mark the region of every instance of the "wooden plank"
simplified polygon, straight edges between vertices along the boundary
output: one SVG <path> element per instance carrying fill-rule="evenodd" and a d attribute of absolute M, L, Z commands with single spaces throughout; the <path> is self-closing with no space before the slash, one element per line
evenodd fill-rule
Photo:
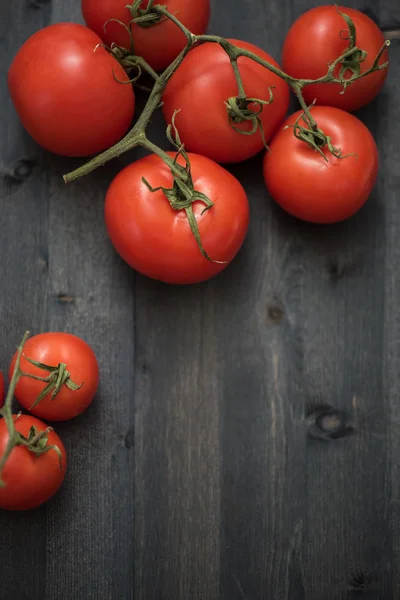
<path fill-rule="evenodd" d="M 302 423 L 302 356 L 299 315 L 294 310 L 299 301 L 299 282 L 301 274 L 297 266 L 297 241 L 280 226 L 275 207 L 267 200 L 262 183 L 255 184 L 255 171 L 243 167 L 239 176 L 247 187 L 251 182 L 252 223 L 247 244 L 238 265 L 220 278 L 218 337 L 224 360 L 222 375 L 224 381 L 222 442 L 224 459 L 222 509 L 222 530 L 223 550 L 221 561 L 223 572 L 223 599 L 277 598 L 305 598 L 301 559 L 306 530 L 305 459 L 305 441 Z"/>
<path fill-rule="evenodd" d="M 29 326 L 35 332 L 42 330 L 66 330 L 78 334 L 91 344 L 98 358 L 101 371 L 101 388 L 91 408 L 74 422 L 56 425 L 68 449 L 69 469 L 65 484 L 53 501 L 33 514 L 24 516 L 1 514 L 3 576 L 9 587 L 4 598 L 96 599 L 131 598 L 133 586 L 133 506 L 134 472 L 133 426 L 134 416 L 133 380 L 134 370 L 134 321 L 133 272 L 115 255 L 106 235 L 103 216 L 104 193 L 111 178 L 119 170 L 117 163 L 93 177 L 66 188 L 61 175 L 79 161 L 67 161 L 45 154 L 26 137 L 10 107 L 10 120 L 4 120 L 3 160 L 11 164 L 20 156 L 39 156 L 40 166 L 30 180 L 20 186 L 7 187 L 2 214 L 2 277 L 9 282 L 0 300 L 5 322 L 4 340 L 8 339 L 8 346 L 2 345 L 2 359 L 17 342 L 21 331 Z M 80 2 L 71 3 L 55 2 L 40 9 L 28 9 L 22 1 L 8 15 L 9 49 L 11 55 L 29 35 L 45 24 L 79 17 Z M 1 89 L 5 104 L 10 104 L 6 89 Z"/>
<path fill-rule="evenodd" d="M 382 123 L 382 130 L 379 147 L 382 163 L 382 177 L 381 182 L 384 201 L 383 214 L 385 225 L 384 251 L 385 255 L 384 305 L 382 309 L 384 326 L 384 345 L 382 370 L 384 385 L 384 397 L 388 407 L 388 435 L 385 441 L 389 444 L 390 461 L 384 493 L 390 498 L 389 510 L 390 520 L 390 540 L 391 554 L 389 566 L 392 577 L 392 597 L 396 600 L 400 599 L 400 520 L 399 516 L 400 484 L 400 454 L 399 431 L 400 418 L 399 403 L 399 366 L 400 352 L 399 345 L 400 333 L 399 302 L 400 294 L 399 279 L 400 257 L 398 241 L 400 224 L 398 208 L 398 194 L 400 179 L 400 167 L 399 122 L 400 108 L 399 104 L 400 90 L 399 78 L 400 72 L 400 37 L 394 37 L 390 51 L 389 85 L 385 91 L 380 112 L 380 119 Z M 398 4 L 387 0 L 381 0 L 381 13 L 388 30 L 400 32 L 400 13 Z"/>
<path fill-rule="evenodd" d="M 109 182 L 122 166 L 117 161 L 90 177 L 68 187 L 62 183 L 62 174 L 72 166 L 66 160 L 49 160 L 51 175 L 48 188 L 50 199 L 49 236 L 49 268 L 51 288 L 50 328 L 79 332 L 92 346 L 98 358 L 101 370 L 101 389 L 92 407 L 77 421 L 66 424 L 62 431 L 70 451 L 71 477 L 64 488 L 60 506 L 49 512 L 46 571 L 46 594 L 48 598 L 74 598 L 83 600 L 117 598 L 129 600 L 132 596 L 134 539 L 133 511 L 134 497 L 134 318 L 133 273 L 117 256 L 110 244 L 105 229 L 103 211 L 104 198 Z M 57 1 L 52 4 L 52 22 L 67 20 L 82 21 L 79 0 L 67 3 Z M 72 555 L 74 566 L 72 570 L 69 559 Z M 63 296 L 72 301 L 62 301 Z"/>
<path fill-rule="evenodd" d="M 8 94 L 6 78 L 2 76 L 0 84 L 0 96 L 3 109 L 3 116 L 0 122 L 0 156 L 1 164 L 0 185 L 1 207 L 0 215 L 1 273 L 2 291 L 0 298 L 0 311 L 2 326 L 2 340 L 0 346 L 0 368 L 7 372 L 10 359 L 26 328 L 39 331 L 46 327 L 48 315 L 47 301 L 43 291 L 47 287 L 48 225 L 48 200 L 46 192 L 47 179 L 41 163 L 42 153 L 23 131 L 13 110 Z M 44 589 L 47 524 L 46 519 L 46 509 L 40 509 L 33 516 L 0 512 L 0 559 L 2 567 L 0 574 L 0 597 L 5 600 L 12 598 L 39 598 Z M 10 59 L 24 40 L 46 22 L 46 14 L 23 8 L 21 2 L 2 4 L 0 8 L 1 66 L 3 75 L 8 68 Z M 29 163 L 22 163 L 20 159 L 30 159 Z"/>
<path fill-rule="evenodd" d="M 77 332 L 90 343 L 97 355 L 101 370 L 101 388 L 91 408 L 76 421 L 58 427 L 70 451 L 71 476 L 64 487 L 61 501 L 47 516 L 48 529 L 46 575 L 46 592 L 49 598 L 56 598 L 62 581 L 63 597 L 86 598 L 111 598 L 114 593 L 120 598 L 130 598 L 133 584 L 132 561 L 133 547 L 134 436 L 133 351 L 134 329 L 133 274 L 115 255 L 106 238 L 102 207 L 107 176 L 65 187 L 59 186 L 60 173 L 55 173 L 50 182 L 49 272 L 50 276 L 50 329 Z M 73 555 L 75 568 L 71 570 L 68 558 Z"/>
<path fill-rule="evenodd" d="M 304 474 L 306 463 L 304 431 L 302 427 L 302 353 L 300 332 L 301 316 L 296 309 L 300 296 L 297 245 L 289 222 L 284 227 L 275 205 L 267 196 L 262 177 L 262 155 L 248 163 L 232 169 L 248 191 L 251 209 L 251 223 L 247 242 L 237 262 L 215 282 L 218 319 L 217 330 L 221 360 L 223 477 L 221 508 L 222 531 L 221 572 L 222 583 L 221 596 L 225 600 L 249 600 L 261 598 L 305 598 L 301 560 L 306 528 L 306 503 Z M 285 29 L 287 22 L 281 1 L 266 2 L 254 0 L 242 3 L 229 13 L 216 8 L 213 29 L 227 36 L 251 41 L 279 60 L 283 36 L 276 33 Z"/>
<path fill-rule="evenodd" d="M 302 289 L 305 408 L 311 412 L 308 423 L 315 424 L 316 412 L 321 405 L 330 405 L 336 419 L 343 418 L 345 424 L 354 428 L 354 434 L 330 441 L 309 438 L 307 456 L 307 472 L 308 536 L 303 560 L 306 583 L 306 597 L 340 600 L 364 593 L 370 598 L 393 598 L 389 482 L 390 458 L 385 440 L 388 430 L 389 411 L 385 398 L 382 369 L 384 320 L 382 310 L 384 303 L 384 253 L 382 243 L 386 230 L 383 215 L 385 200 L 383 183 L 385 178 L 384 160 L 382 170 L 375 190 L 364 209 L 352 220 L 328 230 L 298 225 L 298 235 L 301 241 L 300 259 L 303 266 Z M 385 139 L 384 115 L 387 95 L 394 97 L 397 92 L 390 80 L 384 94 L 359 114 L 379 142 Z M 296 12 L 306 8 L 296 3 Z"/>
<path fill-rule="evenodd" d="M 138 277 L 136 287 L 136 310 L 137 370 L 135 392 L 137 400 L 135 457 L 136 461 L 135 552 L 135 599 L 159 598 L 183 600 L 190 597 L 196 600 L 218 597 L 219 579 L 219 524 L 220 458 L 219 425 L 220 373 L 214 331 L 218 317 L 214 312 L 212 287 L 205 285 L 198 288 L 170 288 Z"/>

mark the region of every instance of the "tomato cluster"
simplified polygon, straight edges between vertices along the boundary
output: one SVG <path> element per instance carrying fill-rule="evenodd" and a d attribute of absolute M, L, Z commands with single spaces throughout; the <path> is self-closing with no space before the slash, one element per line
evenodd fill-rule
<path fill-rule="evenodd" d="M 160 83 L 159 71 L 174 67 L 162 86 L 161 106 L 167 124 L 173 123 L 192 167 L 182 182 L 192 190 L 191 194 L 181 185 L 162 151 L 145 141 L 145 128 L 136 140 L 156 153 L 135 162 L 118 174 L 106 193 L 105 220 L 111 242 L 124 259 L 141 274 L 169 283 L 184 284 L 201 282 L 219 273 L 235 257 L 245 239 L 249 218 L 248 197 L 239 183 L 222 165 L 248 160 L 269 144 L 264 161 L 264 181 L 270 195 L 283 209 L 296 217 L 318 223 L 334 223 L 354 215 L 366 201 L 376 181 L 378 160 L 375 142 L 365 126 L 351 112 L 371 101 L 380 92 L 386 76 L 387 49 L 379 53 L 385 40 L 377 25 L 362 12 L 345 7 L 323 6 L 309 10 L 294 23 L 285 37 L 282 56 L 283 68 L 268 53 L 246 41 L 203 37 L 210 15 L 210 1 L 165 0 L 157 13 L 154 0 L 136 0 L 129 6 L 125 0 L 82 0 L 82 13 L 87 26 L 63 22 L 42 29 L 26 41 L 13 60 L 8 78 L 11 97 L 23 124 L 38 143 L 52 152 L 69 156 L 87 156 L 105 150 L 120 140 L 132 123 L 136 103 L 133 82 L 144 70 Z M 305 114 L 296 113 L 287 117 L 291 87 L 295 90 Z M 337 83 L 317 82 L 340 57 L 331 74 Z M 206 195 L 211 203 L 207 208 L 193 191 Z M 125 151 L 129 135 L 114 154 Z M 190 221 L 188 209 L 194 213 L 195 223 Z M 178 57 L 190 44 L 191 49 Z"/>
<path fill-rule="evenodd" d="M 139 144 L 152 153 L 118 172 L 105 194 L 105 224 L 112 244 L 126 262 L 143 275 L 171 284 L 192 284 L 211 279 L 233 261 L 247 236 L 250 214 L 247 192 L 225 165 L 249 160 L 264 149 L 263 176 L 270 195 L 286 212 L 306 221 L 327 224 L 350 218 L 364 205 L 376 182 L 378 167 L 377 145 L 368 129 L 352 112 L 374 99 L 383 86 L 387 72 L 387 50 L 381 30 L 364 13 L 345 7 L 323 6 L 307 11 L 293 24 L 284 40 L 282 66 L 264 50 L 246 41 L 205 35 L 210 13 L 210 0 L 164 0 L 160 6 L 153 0 L 136 0 L 127 6 L 126 0 L 81 0 L 85 24 L 61 23 L 42 28 L 25 42 L 13 60 L 7 77 L 12 102 L 26 130 L 44 148 L 59 155 L 84 157 L 102 153 L 64 180 L 72 180 Z M 91 402 L 98 386 L 98 366 L 93 352 L 81 339 L 65 334 L 44 334 L 28 340 L 20 366 L 24 372 L 14 389 L 17 400 L 30 414 L 15 418 L 15 427 L 31 445 L 41 443 L 47 426 L 35 417 L 58 421 L 79 415 Z M 61 484 L 66 465 L 65 448 L 52 430 L 46 434 L 49 443 L 61 449 L 63 470 L 56 466 L 57 455 L 51 450 L 38 457 L 23 443 L 14 447 L 2 475 L 7 485 L 0 490 L 0 507 L 21 509 L 33 507 L 47 500 Z M 145 130 L 155 109 L 161 106 L 167 125 L 167 136 L 176 151 L 163 151 L 148 140 Z M 135 87 L 143 74 L 154 81 L 145 109 L 135 122 Z M 9 431 L 4 417 L 0 422 L 0 456 L 5 453 Z M 302 109 L 287 117 L 291 88 Z M 55 399 L 42 379 L 60 383 Z M 45 365 L 59 365 L 56 369 L 43 376 Z M 0 375 L 0 407 L 3 401 L 3 379 Z M 9 369 L 12 376 L 16 358 Z"/>
<path fill-rule="evenodd" d="M 67 457 L 65 448 L 59 436 L 41 420 L 52 421 L 64 421 L 78 416 L 90 405 L 96 393 L 99 380 L 99 371 L 96 356 L 88 344 L 80 338 L 72 334 L 59 332 L 49 332 L 36 335 L 28 339 L 23 348 L 18 371 L 15 374 L 17 351 L 12 358 L 9 370 L 9 380 L 13 382 L 13 376 L 18 374 L 13 391 L 18 402 L 27 414 L 12 415 L 15 431 L 20 433 L 28 441 L 35 436 L 45 435 L 46 446 L 56 446 L 59 452 L 49 449 L 38 456 L 24 444 L 15 444 L 3 468 L 1 475 L 3 485 L 0 489 L 0 508 L 11 510 L 25 510 L 37 507 L 52 497 L 62 484 L 66 473 Z M 10 436 L 5 417 L 0 422 L 0 457 L 4 455 Z M 4 401 L 4 378 L 0 373 L 0 408 Z"/>

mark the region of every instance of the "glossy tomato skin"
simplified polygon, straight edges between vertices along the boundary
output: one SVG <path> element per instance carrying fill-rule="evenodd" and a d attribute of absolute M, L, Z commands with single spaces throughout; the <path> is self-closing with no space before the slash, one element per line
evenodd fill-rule
<path fill-rule="evenodd" d="M 74 383 L 83 385 L 77 390 L 69 390 L 64 384 L 53 401 L 50 394 L 40 401 L 35 408 L 31 408 L 35 400 L 47 384 L 27 377 L 22 377 L 17 384 L 15 392 L 16 397 L 21 406 L 35 416 L 51 421 L 61 421 L 71 419 L 82 413 L 91 403 L 96 393 L 99 381 L 99 372 L 97 360 L 93 351 L 85 341 L 72 334 L 60 332 L 49 332 L 36 335 L 28 339 L 25 345 L 20 365 L 23 372 L 46 377 L 49 373 L 32 365 L 26 360 L 25 356 L 49 366 L 56 366 L 60 363 L 65 363 Z M 11 362 L 9 375 L 11 379 L 15 364 L 16 353 Z"/>
<path fill-rule="evenodd" d="M 15 511 L 29 510 L 37 507 L 49 500 L 59 489 L 65 478 L 67 465 L 67 457 L 64 445 L 56 432 L 52 431 L 47 434 L 48 440 L 48 445 L 57 445 L 62 454 L 62 469 L 60 463 L 59 457 L 55 451 L 51 450 L 38 457 L 23 446 L 14 447 L 4 467 L 2 476 L 6 486 L 0 489 L 0 508 Z M 28 415 L 22 415 L 17 418 L 14 414 L 15 429 L 28 438 L 31 427 L 35 426 L 38 432 L 45 431 L 48 426 L 40 420 Z M 3 454 L 8 440 L 8 432 L 4 419 L 0 419 L 0 456 Z"/>
<path fill-rule="evenodd" d="M 347 30 L 346 22 L 333 5 L 313 8 L 305 13 L 292 25 L 285 39 L 283 50 L 283 69 L 293 77 L 307 79 L 315 79 L 325 75 L 331 63 L 345 52 L 349 45 L 348 40 L 343 39 L 343 31 Z M 354 111 L 369 103 L 380 91 L 387 75 L 387 68 L 371 74 L 348 86 L 344 94 L 339 94 L 343 89 L 339 84 L 311 84 L 303 88 L 303 94 L 307 104 L 311 104 L 317 98 L 317 104 L 333 106 L 350 111 Z M 339 6 L 339 10 L 349 16 L 353 21 L 356 27 L 356 43 L 359 48 L 368 52 L 366 59 L 361 64 L 361 72 L 368 70 L 372 65 L 375 57 L 385 41 L 384 37 L 378 26 L 365 14 L 355 9 Z M 380 65 L 388 60 L 388 54 L 386 50 L 380 60 Z M 340 66 L 334 74 L 339 77 Z M 345 77 L 349 77 L 351 72 L 347 72 Z"/>
<path fill-rule="evenodd" d="M 3 406 L 4 402 L 5 395 L 4 380 L 3 374 L 0 370 L 0 408 Z"/>
<path fill-rule="evenodd" d="M 79 24 L 59 23 L 40 30 L 30 37 L 19 50 L 10 67 L 8 75 L 8 86 L 14 106 L 23 125 L 39 145 L 56 154 L 67 156 L 86 156 L 103 151 L 121 139 L 131 124 L 134 112 L 135 100 L 133 89 L 130 84 L 119 83 L 113 76 L 122 81 L 128 81 L 128 77 L 123 69 L 103 47 L 96 47 L 102 41 L 93 31 Z"/>
<path fill-rule="evenodd" d="M 110 238 L 116 250 L 129 265 L 144 275 L 170 284 L 189 284 L 201 282 L 214 276 L 225 268 L 226 264 L 213 263 L 204 258 L 191 231 L 185 211 L 174 211 L 162 191 L 151 193 L 142 181 L 143 175 L 152 187 L 172 188 L 172 178 L 170 170 L 158 156 L 150 155 L 130 165 L 121 171 L 112 182 L 107 193 L 105 205 L 105 221 Z M 239 250 L 247 233 L 249 218 L 249 206 L 246 194 L 238 180 L 222 167 L 205 157 L 189 153 L 195 189 L 207 195 L 215 204 L 212 208 L 201 214 L 205 207 L 203 202 L 195 202 L 193 206 L 204 248 L 212 259 L 231 262 Z"/>
<path fill-rule="evenodd" d="M 165 21 L 147 28 L 134 24 L 132 30 L 135 54 L 141 56 L 157 71 L 164 70 L 178 55 L 184 48 L 186 44 L 186 37 L 174 23 L 169 20 Z M 125 6 L 129 3 L 125 0 L 82 0 L 82 11 L 86 24 L 101 37 L 109 47 L 114 41 L 117 45 L 130 49 L 130 37 L 125 28 L 116 22 L 109 22 L 104 32 L 104 24 L 112 18 L 117 19 L 129 26 L 131 19 L 131 13 Z M 184 24 L 193 34 L 198 35 L 204 34 L 208 25 L 210 14 L 210 0 L 197 0 L 193 2 L 186 0 L 163 0 L 162 4 Z M 146 8 L 149 0 L 145 0 L 142 4 L 142 8 Z"/>
<path fill-rule="evenodd" d="M 344 220 L 355 214 L 368 199 L 376 180 L 378 168 L 378 154 L 375 142 L 367 127 L 352 114 L 333 107 L 316 107 L 312 109 L 313 116 L 321 130 L 327 135 L 331 136 L 333 145 L 337 148 L 341 148 L 343 154 L 356 153 L 358 157 L 336 158 L 325 148 L 325 152 L 328 162 L 316 151 L 294 137 L 293 128 L 283 129 L 287 125 L 292 125 L 301 112 L 297 112 L 290 116 L 272 141 L 270 154 L 266 153 L 263 168 L 265 181 L 270 194 L 282 208 L 299 219 L 316 223 L 328 224 Z"/>
<path fill-rule="evenodd" d="M 229 98 L 238 96 L 237 85 L 228 55 L 218 44 L 206 43 L 192 50 L 187 56 L 167 85 L 163 97 L 163 113 L 167 123 L 171 122 L 174 111 L 180 109 L 175 122 L 187 150 L 206 156 L 219 163 L 235 163 L 243 161 L 253 156 L 262 150 L 263 142 L 260 130 L 251 135 L 244 135 L 235 131 L 229 122 L 225 103 Z M 269 86 L 276 86 L 273 90 L 274 100 L 271 104 L 264 107 L 260 116 L 267 142 L 269 141 L 286 115 L 289 103 L 289 88 L 284 81 L 257 63 L 248 58 L 240 57 L 238 62 L 247 98 L 258 98 L 268 101 L 270 97 Z M 264 51 L 247 42 L 236 40 L 230 40 L 234 44 L 254 53 L 279 68 L 275 60 Z M 241 129 L 250 131 L 252 127 L 250 121 L 239 125 Z"/>

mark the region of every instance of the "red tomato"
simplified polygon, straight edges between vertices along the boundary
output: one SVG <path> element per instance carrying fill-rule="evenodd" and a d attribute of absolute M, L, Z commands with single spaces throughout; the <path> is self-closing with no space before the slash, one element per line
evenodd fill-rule
<path fill-rule="evenodd" d="M 344 39 L 344 33 L 348 31 L 347 24 L 334 5 L 313 8 L 302 15 L 291 27 L 284 42 L 283 55 L 283 69 L 294 78 L 315 79 L 325 75 L 331 63 L 345 52 L 349 45 L 348 39 Z M 338 84 L 312 84 L 304 87 L 303 94 L 306 101 L 309 105 L 317 98 L 317 104 L 334 106 L 349 111 L 354 111 L 370 102 L 380 91 L 384 83 L 387 73 L 387 68 L 371 74 L 348 86 L 344 94 L 339 94 L 344 88 Z M 376 24 L 365 14 L 357 10 L 345 7 L 339 7 L 340 11 L 348 15 L 353 21 L 356 27 L 356 46 L 368 52 L 367 56 L 361 64 L 361 72 L 365 72 L 372 66 L 374 59 L 385 40 L 382 33 Z M 380 60 L 380 64 L 388 60 L 388 55 L 386 50 Z M 339 77 L 340 65 L 334 74 Z M 345 77 L 350 77 L 351 73 L 347 70 Z"/>
<path fill-rule="evenodd" d="M 4 382 L 4 378 L 2 372 L 0 372 L 0 408 L 3 406 L 4 402 L 5 395 Z"/>
<path fill-rule="evenodd" d="M 53 430 L 47 434 L 48 441 L 47 445 L 56 445 L 62 453 L 62 469 L 58 454 L 52 449 L 38 457 L 24 446 L 15 446 L 5 464 L 2 475 L 5 485 L 0 491 L 0 508 L 20 511 L 35 508 L 49 500 L 59 489 L 65 477 L 67 464 L 67 458 L 65 448 L 60 438 Z M 45 431 L 47 427 L 45 423 L 29 415 L 22 415 L 17 418 L 14 414 L 16 430 L 26 437 L 28 437 L 31 427 L 35 427 L 38 432 Z M 0 456 L 3 455 L 9 437 L 5 419 L 0 419 Z"/>
<path fill-rule="evenodd" d="M 48 376 L 50 372 L 42 370 L 28 362 L 25 357 L 50 366 L 56 366 L 60 363 L 64 363 L 73 382 L 81 387 L 76 390 L 70 390 L 65 383 L 53 400 L 50 393 L 39 402 L 35 408 L 31 408 L 36 399 L 45 387 L 45 383 L 23 376 L 17 383 L 15 395 L 20 404 L 34 415 L 50 421 L 61 421 L 70 419 L 82 413 L 91 403 L 97 390 L 99 379 L 98 364 L 94 353 L 87 343 L 78 337 L 68 333 L 56 332 L 48 332 L 31 337 L 26 342 L 20 365 L 21 370 L 27 373 L 44 377 Z M 11 362 L 9 377 L 12 377 L 16 358 L 16 353 Z"/>
<path fill-rule="evenodd" d="M 170 170 L 158 156 L 150 155 L 135 162 L 121 171 L 112 182 L 107 193 L 105 205 L 105 217 L 108 233 L 116 250 L 130 266 L 146 276 L 169 283 L 178 284 L 196 283 L 209 279 L 224 269 L 226 265 L 209 261 L 202 255 L 191 230 L 185 211 L 173 209 L 162 191 L 152 193 L 141 180 L 143 176 L 154 187 L 172 188 L 173 179 Z M 237 179 L 222 167 L 203 156 L 189 154 L 195 191 L 203 192 L 215 205 L 202 214 L 206 204 L 199 201 L 192 204 L 204 249 L 213 260 L 231 262 L 239 250 L 247 233 L 249 218 L 249 207 L 246 193 Z"/>
<path fill-rule="evenodd" d="M 123 69 L 103 47 L 94 48 L 102 41 L 95 33 L 82 25 L 70 23 L 60 23 L 42 29 L 29 38 L 19 50 L 11 65 L 8 75 L 8 84 L 13 103 L 23 125 L 36 142 L 53 153 L 68 156 L 85 156 L 103 151 L 118 141 L 125 134 L 133 119 L 135 100 L 132 86 L 117 82 L 113 75 L 121 81 L 128 81 L 128 77 Z"/>
<path fill-rule="evenodd" d="M 331 137 L 333 146 L 342 150 L 343 155 L 354 153 L 359 157 L 336 158 L 329 152 L 327 147 L 323 148 L 328 162 L 316 151 L 295 137 L 292 128 L 287 129 L 281 128 L 271 143 L 271 152 L 265 154 L 264 165 L 264 178 L 270 194 L 284 210 L 301 219 L 317 223 L 332 223 L 341 221 L 355 214 L 365 203 L 376 181 L 378 166 L 378 155 L 375 141 L 366 126 L 354 116 L 337 108 L 316 106 L 312 110 L 312 114 L 320 129 L 327 135 Z M 293 125 L 301 110 L 289 117 L 283 126 Z"/>
<path fill-rule="evenodd" d="M 132 24 L 132 33 L 134 41 L 134 53 L 143 57 L 157 72 L 166 68 L 186 46 L 186 37 L 176 25 L 168 19 L 162 22 L 146 28 Z M 128 25 L 133 17 L 126 6 L 131 3 L 126 0 L 82 0 L 82 11 L 86 24 L 98 34 L 109 47 L 114 41 L 117 45 L 130 49 L 130 36 L 123 26 L 115 22 L 109 22 L 104 31 L 104 25 L 109 19 L 114 18 Z M 169 12 L 173 14 L 195 35 L 201 35 L 206 31 L 210 15 L 210 0 L 197 0 L 193 2 L 186 0 L 165 0 L 154 3 L 164 5 Z M 144 0 L 140 8 L 146 8 L 149 0 Z"/>
<path fill-rule="evenodd" d="M 175 110 L 181 109 L 175 120 L 181 139 L 187 150 L 206 156 L 219 163 L 232 163 L 244 161 L 261 151 L 263 147 L 263 141 L 259 129 L 252 135 L 245 135 L 236 131 L 229 122 L 225 101 L 238 95 L 237 85 L 229 57 L 219 44 L 207 43 L 193 49 L 184 60 L 167 85 L 163 97 L 163 113 L 167 123 L 171 122 Z M 272 103 L 264 106 L 260 117 L 267 142 L 271 138 L 286 115 L 289 102 L 289 88 L 284 81 L 251 59 L 240 57 L 238 63 L 247 98 L 257 98 L 268 101 L 270 97 L 269 86 L 276 86 L 272 91 L 274 98 Z M 236 40 L 229 40 L 238 46 L 252 52 L 277 67 L 279 66 L 269 54 L 249 43 Z M 250 121 L 236 125 L 245 131 L 251 131 L 252 125 Z"/>

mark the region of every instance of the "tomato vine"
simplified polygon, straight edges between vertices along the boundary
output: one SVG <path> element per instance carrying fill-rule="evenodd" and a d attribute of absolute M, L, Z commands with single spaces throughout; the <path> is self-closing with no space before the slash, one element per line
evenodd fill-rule
<path fill-rule="evenodd" d="M 19 368 L 24 346 L 29 336 L 29 332 L 26 332 L 18 348 L 16 361 L 14 371 L 8 389 L 4 405 L 0 410 L 0 417 L 3 417 L 7 427 L 8 433 L 8 440 L 4 452 L 0 458 L 0 487 L 4 487 L 4 482 L 2 478 L 2 473 L 5 465 L 14 447 L 19 446 L 24 446 L 38 457 L 51 450 L 56 452 L 60 461 L 60 468 L 62 468 L 62 454 L 60 449 L 55 445 L 48 445 L 48 434 L 52 431 L 51 427 L 46 428 L 45 431 L 38 432 L 35 427 L 31 428 L 27 438 L 15 429 L 14 418 L 12 410 L 12 403 L 16 386 L 21 377 L 28 376 Z M 39 376 L 29 375 L 29 377 L 42 381 L 50 381 Z M 52 387 L 53 393 L 57 385 Z M 65 378 L 65 369 L 63 372 L 63 378 Z"/>
<path fill-rule="evenodd" d="M 333 146 L 330 139 L 319 127 L 312 114 L 312 105 L 308 106 L 303 97 L 303 87 L 312 84 L 340 84 L 345 92 L 347 87 L 356 81 L 376 71 L 387 68 L 388 62 L 378 64 L 390 41 L 386 40 L 377 54 L 370 68 L 361 73 L 360 65 L 366 56 L 366 52 L 356 46 L 356 29 L 350 17 L 337 9 L 347 26 L 341 33 L 346 32 L 349 45 L 345 52 L 330 64 L 325 75 L 316 79 L 297 79 L 248 50 L 237 46 L 224 38 L 212 35 L 195 35 L 190 31 L 164 6 L 155 4 L 153 0 L 149 0 L 146 8 L 142 9 L 140 0 L 135 0 L 129 7 L 132 17 L 131 22 L 144 27 L 156 25 L 161 20 L 169 19 L 185 34 L 187 42 L 185 47 L 172 63 L 159 75 L 139 57 L 135 56 L 133 40 L 131 35 L 131 48 L 128 50 L 114 44 L 109 50 L 128 72 L 136 69 L 135 81 L 144 70 L 154 78 L 154 84 L 146 104 L 136 123 L 126 136 L 113 146 L 73 171 L 64 175 L 64 183 L 69 183 L 86 175 L 136 146 L 141 146 L 161 157 L 171 170 L 174 177 L 174 189 L 178 196 L 174 205 L 170 202 L 177 211 L 181 203 L 187 201 L 188 195 L 182 194 L 183 186 L 192 198 L 199 194 L 192 187 L 189 168 L 183 169 L 161 149 L 150 141 L 145 132 L 153 114 L 160 105 L 165 87 L 191 49 L 203 43 L 215 43 L 220 45 L 229 57 L 236 80 L 238 92 L 236 97 L 230 98 L 226 101 L 227 117 L 231 126 L 237 131 L 247 135 L 254 133 L 261 126 L 259 115 L 267 104 L 273 101 L 273 91 L 270 87 L 270 101 L 254 98 L 248 98 L 242 82 L 238 61 L 239 57 L 246 57 L 256 62 L 282 79 L 291 87 L 297 98 L 302 110 L 302 120 L 306 125 L 294 124 L 294 136 L 321 154 L 322 158 L 328 162 L 327 151 L 338 158 L 347 158 L 341 151 Z M 191 218 L 190 225 L 203 255 L 208 258 L 201 245 L 195 220 Z M 244 121 L 251 121 L 252 127 L 250 131 L 241 131 L 236 125 Z M 336 69 L 340 66 L 339 76 L 335 75 Z"/>

